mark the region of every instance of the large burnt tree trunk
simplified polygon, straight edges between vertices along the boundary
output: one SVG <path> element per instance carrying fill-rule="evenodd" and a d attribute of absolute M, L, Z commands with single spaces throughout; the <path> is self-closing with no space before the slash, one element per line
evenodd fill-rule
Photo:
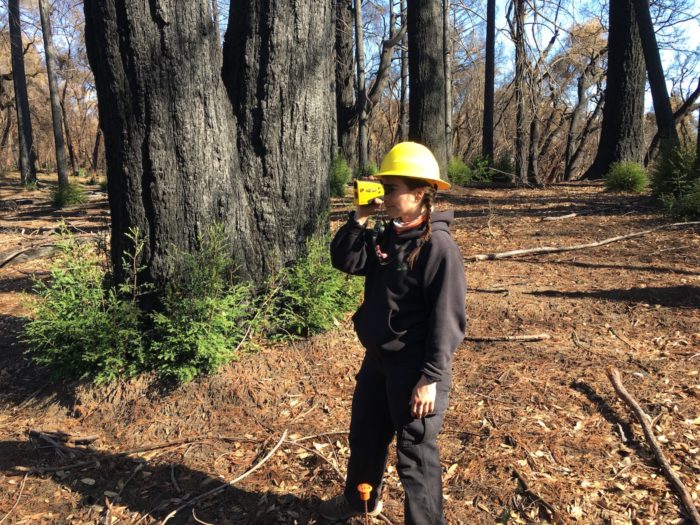
<path fill-rule="evenodd" d="M 487 0 L 486 31 L 485 54 L 484 104 L 482 138 L 482 157 L 489 160 L 490 165 L 494 159 L 494 97 L 495 73 L 495 0 Z"/>
<path fill-rule="evenodd" d="M 57 65 L 56 52 L 53 45 L 52 32 L 48 0 L 38 0 L 44 44 L 48 81 L 49 94 L 51 110 L 56 159 L 56 165 L 59 188 L 66 188 L 69 183 L 68 179 L 67 166 L 61 109 L 56 78 Z"/>
<path fill-rule="evenodd" d="M 240 169 L 235 178 L 246 183 L 246 195 L 237 204 L 237 213 L 248 213 L 249 219 L 241 225 L 250 224 L 242 233 L 244 238 L 233 246 L 239 250 L 251 243 L 255 250 L 244 253 L 246 274 L 252 277 L 269 275 L 288 262 L 296 259 L 304 250 L 307 238 L 318 228 L 318 217 L 324 214 L 329 202 L 329 185 L 328 174 L 332 153 L 332 136 L 335 132 L 332 9 L 331 3 L 312 0 L 289 0 L 285 2 L 270 0 L 232 0 L 224 48 L 224 78 L 237 120 Z"/>
<path fill-rule="evenodd" d="M 641 39 L 638 26 L 635 19 L 632 0 L 615 0 L 610 2 L 608 49 L 608 64 L 600 138 L 595 160 L 583 177 L 589 179 L 599 179 L 605 176 L 611 164 L 615 162 L 641 162 L 643 158 L 643 125 L 645 70 Z"/>
<path fill-rule="evenodd" d="M 445 72 L 444 65 L 442 4 L 434 0 L 407 0 L 407 20 L 409 59 L 409 89 L 410 93 L 409 114 L 409 139 L 423 144 L 430 148 L 437 160 L 442 173 L 445 173 L 447 158 L 447 145 L 445 139 Z"/>
<path fill-rule="evenodd" d="M 136 226 L 148 238 L 144 256 L 145 277 L 160 287 L 169 279 L 169 254 L 175 249 L 192 251 L 198 249 L 198 237 L 212 224 L 218 222 L 231 240 L 233 255 L 242 275 L 259 281 L 302 253 L 307 236 L 315 230 L 319 216 L 328 204 L 328 174 L 333 126 L 333 84 L 330 6 L 320 6 L 311 0 L 297 0 L 281 4 L 271 1 L 233 0 L 224 47 L 223 72 L 219 67 L 219 37 L 216 33 L 209 0 L 130 2 L 119 0 L 85 0 L 87 50 L 97 87 L 101 127 L 104 135 L 112 225 L 112 262 L 118 280 L 124 277 L 119 263 L 124 250 L 130 247 L 124 234 Z"/>
<path fill-rule="evenodd" d="M 357 145 L 359 174 L 364 174 L 368 163 L 368 127 L 367 94 L 365 64 L 364 41 L 362 14 L 362 0 L 355 0 L 354 4 L 355 58 L 357 73 L 356 79 L 357 85 L 357 104 L 358 112 L 357 116 L 358 128 L 358 141 Z"/>
<path fill-rule="evenodd" d="M 408 132 L 409 128 L 408 117 L 408 94 L 409 72 L 408 45 L 407 31 L 402 35 L 400 50 L 400 95 L 398 124 L 397 141 L 404 141 L 408 140 Z M 407 26 L 407 22 L 406 17 L 407 13 L 406 0 L 400 0 L 401 22 L 402 26 Z"/>
<path fill-rule="evenodd" d="M 36 155 L 33 143 L 33 137 L 27 90 L 26 78 L 24 64 L 24 53 L 21 30 L 19 0 L 8 0 L 8 11 L 11 48 L 11 56 L 17 120 L 19 153 L 19 163 L 21 182 L 26 185 L 36 182 Z"/>
<path fill-rule="evenodd" d="M 354 24 L 352 0 L 336 0 L 335 29 L 335 55 L 336 101 L 337 123 L 337 140 L 339 152 L 348 162 L 351 166 L 355 167 L 357 163 L 357 150 L 356 146 L 357 122 L 355 118 L 353 81 L 354 77 L 353 68 L 353 46 Z"/>

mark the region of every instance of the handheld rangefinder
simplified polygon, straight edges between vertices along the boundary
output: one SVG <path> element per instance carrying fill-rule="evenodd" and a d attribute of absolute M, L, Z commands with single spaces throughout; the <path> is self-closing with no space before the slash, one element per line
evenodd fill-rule
<path fill-rule="evenodd" d="M 354 196 L 353 203 L 356 205 L 368 205 L 375 198 L 382 197 L 384 194 L 384 189 L 381 183 L 371 181 L 359 180 L 353 180 Z"/>

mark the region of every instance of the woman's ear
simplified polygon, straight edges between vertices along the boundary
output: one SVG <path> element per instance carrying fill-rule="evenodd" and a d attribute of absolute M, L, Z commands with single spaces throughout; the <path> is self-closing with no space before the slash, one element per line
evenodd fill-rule
<path fill-rule="evenodd" d="M 412 193 L 417 203 L 418 203 L 422 202 L 426 192 L 425 188 L 418 188 L 412 191 Z"/>

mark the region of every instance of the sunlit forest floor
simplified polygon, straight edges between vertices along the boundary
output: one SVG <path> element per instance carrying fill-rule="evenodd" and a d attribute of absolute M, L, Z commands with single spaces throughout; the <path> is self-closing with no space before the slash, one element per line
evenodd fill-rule
<path fill-rule="evenodd" d="M 653 419 L 653 429 L 672 466 L 700 505 L 700 237 L 698 227 L 664 229 L 624 241 L 576 251 L 465 264 L 470 290 L 468 295 L 469 337 L 456 354 L 451 402 L 441 439 L 446 517 L 449 524 L 536 523 L 682 524 L 684 515 L 678 499 L 660 470 L 635 419 L 615 394 L 604 372 L 609 365 L 620 369 L 626 387 Z M 363 354 L 348 318 L 333 332 L 300 342 L 266 345 L 218 374 L 165 392 L 147 378 L 96 387 L 79 382 L 52 384 L 46 371 L 27 362 L 20 339 L 32 275 L 45 276 L 50 246 L 60 220 L 79 235 L 107 235 L 108 219 L 106 195 L 91 185 L 88 203 L 58 211 L 51 207 L 48 185 L 29 193 L 20 190 L 15 174 L 0 179 L 0 263 L 15 252 L 33 247 L 0 270 L 0 518 L 11 512 L 5 523 L 151 523 L 163 520 L 183 503 L 245 473 L 273 450 L 286 430 L 286 439 L 268 460 L 236 485 L 177 512 L 169 523 L 321 523 L 314 510 L 319 500 L 340 492 L 347 454 L 347 430 L 354 377 Z M 600 184 L 574 183 L 542 189 L 454 189 L 443 197 L 441 207 L 455 209 L 454 235 L 465 256 L 523 248 L 584 244 L 669 223 L 645 196 L 606 193 Z M 384 496 L 386 521 L 403 523 L 402 493 L 395 469 L 389 468 Z M 549 338 L 533 342 L 473 340 L 545 333 Z M 349 200 L 333 201 L 333 220 L 343 220 Z M 54 432 L 54 444 L 29 431 Z"/>

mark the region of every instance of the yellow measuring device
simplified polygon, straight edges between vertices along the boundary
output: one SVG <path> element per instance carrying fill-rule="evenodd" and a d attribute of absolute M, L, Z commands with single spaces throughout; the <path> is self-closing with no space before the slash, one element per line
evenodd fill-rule
<path fill-rule="evenodd" d="M 374 198 L 382 197 L 384 194 L 384 189 L 381 183 L 371 181 L 359 180 L 353 180 L 354 197 L 353 202 L 356 205 L 369 205 Z"/>

